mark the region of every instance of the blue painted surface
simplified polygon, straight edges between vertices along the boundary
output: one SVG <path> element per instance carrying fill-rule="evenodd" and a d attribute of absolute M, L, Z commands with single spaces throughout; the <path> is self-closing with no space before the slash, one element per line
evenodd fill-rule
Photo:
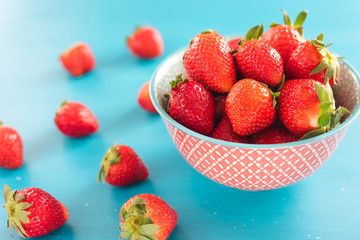
<path fill-rule="evenodd" d="M 356 30 L 360 21 L 359 4 L 356 0 L 332 1 L 316 4 L 312 1 L 302 1 L 300 5 L 285 1 L 257 3 L 253 2 L 223 1 L 221 5 L 216 1 L 181 1 L 175 2 L 159 1 L 155 4 L 151 1 L 133 2 L 123 1 L 0 1 L 0 118 L 4 123 L 17 129 L 22 137 L 24 144 L 24 164 L 22 168 L 14 171 L 0 169 L 0 188 L 6 183 L 14 189 L 36 186 L 49 192 L 65 204 L 70 212 L 70 219 L 63 227 L 41 239 L 118 239 L 119 210 L 127 199 L 139 193 L 153 193 L 160 196 L 176 209 L 179 214 L 179 222 L 169 239 L 177 240 L 214 239 L 360 239 L 360 166 L 358 152 L 360 129 L 360 118 L 354 122 L 337 150 L 325 165 L 313 175 L 299 183 L 283 189 L 261 192 L 246 192 L 226 187 L 210 181 L 191 168 L 176 150 L 159 116 L 149 114 L 141 110 L 136 101 L 137 92 L 141 85 L 150 78 L 152 73 L 163 58 L 187 44 L 192 37 L 203 30 L 211 28 L 225 35 L 243 33 L 249 28 L 264 21 L 266 27 L 271 21 L 282 22 L 281 9 L 286 9 L 293 19 L 300 10 L 309 9 L 309 15 L 305 25 L 305 37 L 312 38 L 324 31 L 326 42 L 333 42 L 332 50 L 345 57 L 356 69 L 360 69 L 360 50 L 355 46 L 360 40 L 360 33 Z M 122 189 L 95 182 L 103 154 L 115 141 L 134 147 L 149 169 L 150 175 L 147 181 Z M 59 133 L 54 124 L 54 114 L 63 97 L 84 103 L 96 114 L 100 123 L 100 130 L 92 136 L 81 139 L 70 139 Z M 148 61 L 138 60 L 127 51 L 124 42 L 135 26 L 146 23 L 155 26 L 162 33 L 165 44 L 165 53 L 161 58 Z M 97 61 L 96 70 L 81 78 L 72 78 L 62 68 L 58 60 L 60 53 L 76 41 L 85 41 L 92 47 Z M 10 239 L 6 227 L 6 210 L 0 209 L 0 239 Z"/>

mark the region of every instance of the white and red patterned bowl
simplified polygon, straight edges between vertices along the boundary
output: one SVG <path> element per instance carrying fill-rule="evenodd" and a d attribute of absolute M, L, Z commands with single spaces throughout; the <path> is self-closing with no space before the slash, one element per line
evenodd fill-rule
<path fill-rule="evenodd" d="M 167 101 L 163 94 L 171 92 L 169 81 L 175 80 L 175 76 L 181 73 L 186 73 L 183 67 L 182 58 L 186 48 L 184 48 L 167 57 L 158 67 L 153 74 L 150 84 L 150 91 L 151 99 L 156 109 L 162 118 L 173 142 L 181 154 L 191 166 L 207 178 L 224 185 L 244 190 L 254 191 L 274 189 L 284 187 L 298 182 L 313 173 L 323 165 L 333 153 L 344 136 L 349 126 L 360 113 L 360 90 L 359 86 L 360 76 L 352 66 L 345 61 L 341 59 L 341 75 L 338 83 L 333 89 L 338 104 L 347 108 L 351 113 L 340 126 L 322 135 L 313 138 L 290 143 L 261 145 L 235 143 L 214 139 L 195 132 L 183 126 L 172 119 L 165 110 Z"/>

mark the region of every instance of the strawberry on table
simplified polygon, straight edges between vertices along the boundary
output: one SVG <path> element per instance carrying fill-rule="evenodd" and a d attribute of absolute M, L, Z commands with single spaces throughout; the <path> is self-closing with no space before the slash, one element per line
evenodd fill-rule
<path fill-rule="evenodd" d="M 181 75 L 178 75 L 175 81 L 170 82 L 171 87 L 172 87 L 170 95 L 166 95 L 169 99 L 169 104 L 168 113 L 174 120 L 186 127 L 198 133 L 209 136 L 214 128 L 215 120 L 215 114 L 216 104 L 212 93 L 199 83 L 193 80 L 183 79 Z"/>
<path fill-rule="evenodd" d="M 77 43 L 71 47 L 61 54 L 60 59 L 61 62 L 66 70 L 71 74 L 76 77 L 82 76 L 83 75 L 89 72 L 94 68 L 95 64 L 95 59 L 91 49 L 87 44 L 83 43 Z"/>
<path fill-rule="evenodd" d="M 272 124 L 275 118 L 276 112 L 274 105 L 274 97 L 279 95 L 274 93 L 268 88 L 259 82 L 252 79 L 242 79 L 235 84 L 229 93 L 226 102 L 226 113 L 230 120 L 234 130 L 239 135 L 244 136 L 253 134 L 266 128 Z"/>
<path fill-rule="evenodd" d="M 291 142 L 297 141 L 299 138 L 290 132 L 283 126 L 280 124 L 276 124 L 274 123 L 267 128 L 250 136 L 251 142 L 251 143 L 256 144 L 277 144 Z"/>
<path fill-rule="evenodd" d="M 142 26 L 136 28 L 132 35 L 127 38 L 127 46 L 131 53 L 140 58 L 145 59 L 150 59 L 158 57 L 162 55 L 163 53 L 164 46 L 162 37 L 160 33 L 156 28 L 149 26 Z"/>
<path fill-rule="evenodd" d="M 39 237 L 47 234 L 62 226 L 69 219 L 69 213 L 66 207 L 54 197 L 45 191 L 38 188 L 26 188 L 20 191 L 12 190 L 5 184 L 4 192 L 4 196 L 6 204 L 2 206 L 6 208 L 8 215 L 8 227 L 11 233 L 13 227 L 19 235 L 25 238 Z"/>
<path fill-rule="evenodd" d="M 97 131 L 99 127 L 98 121 L 95 116 L 88 108 L 88 107 L 83 104 L 76 102 L 71 102 L 63 101 L 56 113 L 55 122 L 59 130 L 64 134 L 70 137 L 83 137 L 91 134 Z"/>
<path fill-rule="evenodd" d="M 98 182 L 101 182 L 102 178 L 108 183 L 114 186 L 124 186 L 128 185 L 145 180 L 148 177 L 149 173 L 147 168 L 141 159 L 135 151 L 131 147 L 124 145 L 114 145 L 108 149 L 102 162 L 100 170 L 98 177 Z"/>
<path fill-rule="evenodd" d="M 177 224 L 178 216 L 176 211 L 167 203 L 158 196 L 151 194 L 139 194 L 128 200 L 122 207 L 120 213 L 120 228 L 121 230 L 120 239 L 139 240 L 163 240 L 167 239 Z"/>
<path fill-rule="evenodd" d="M 250 29 L 247 34 L 245 43 L 241 43 L 239 48 L 235 54 L 235 57 L 238 70 L 240 74 L 243 78 L 250 78 L 261 82 L 271 87 L 279 85 L 283 77 L 283 63 L 280 55 L 274 48 L 267 44 L 262 41 L 258 40 L 261 35 L 263 31 L 263 25 L 259 25 Z"/>
<path fill-rule="evenodd" d="M 23 162 L 23 145 L 22 140 L 20 136 L 17 131 L 13 128 L 11 127 L 5 126 L 4 127 L 2 122 L 0 122 L 0 168 L 12 169 L 16 169 L 22 166 Z"/>
<path fill-rule="evenodd" d="M 138 93 L 137 99 L 138 103 L 142 109 L 151 113 L 157 113 L 157 112 L 154 106 L 151 101 L 150 97 L 149 88 L 149 81 L 146 81 L 141 87 Z"/>
<path fill-rule="evenodd" d="M 231 53 L 231 49 L 227 41 L 219 34 L 211 30 L 207 31 L 204 31 L 199 34 L 191 41 L 190 45 L 186 51 L 183 59 L 184 67 L 189 77 L 205 86 L 205 87 L 211 91 L 222 93 L 227 93 L 236 81 L 236 72 L 234 59 Z"/>
<path fill-rule="evenodd" d="M 221 120 L 217 126 L 215 128 L 212 134 L 211 133 L 211 137 L 217 139 L 231 142 L 244 143 L 249 143 L 249 141 L 247 137 L 245 136 L 240 136 L 237 134 L 235 132 L 232 127 L 231 123 L 228 117 L 225 115 Z"/>
<path fill-rule="evenodd" d="M 290 18 L 286 12 L 282 10 L 284 17 L 284 25 L 276 24 L 272 22 L 270 27 L 262 36 L 260 40 L 268 44 L 278 51 L 281 57 L 285 67 L 292 51 L 294 51 L 298 44 L 306 41 L 302 36 L 303 29 L 302 25 L 306 18 L 308 12 L 306 11 L 299 13 L 294 24 L 292 22 Z"/>
<path fill-rule="evenodd" d="M 350 112 L 344 107 L 335 108 L 335 102 L 331 88 L 329 84 L 325 85 L 311 79 L 295 79 L 293 80 L 285 81 L 284 85 L 281 90 L 278 100 L 279 108 L 279 115 L 282 122 L 287 129 L 294 134 L 303 139 L 319 135 L 328 131 L 336 127 L 340 122 L 342 116 Z"/>
<path fill-rule="evenodd" d="M 316 40 L 307 41 L 300 44 L 297 47 L 291 54 L 287 64 L 285 67 L 286 79 L 312 79 L 324 84 L 329 82 L 331 87 L 334 83 L 335 84 L 340 74 L 340 65 L 338 59 L 339 57 L 329 52 L 328 47 L 332 44 L 325 45 L 323 41 L 324 35 L 320 34 Z"/>

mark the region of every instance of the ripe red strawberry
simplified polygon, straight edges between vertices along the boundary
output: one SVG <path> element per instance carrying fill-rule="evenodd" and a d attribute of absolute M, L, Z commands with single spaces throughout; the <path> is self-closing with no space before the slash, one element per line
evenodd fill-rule
<path fill-rule="evenodd" d="M 277 94 L 272 93 L 269 88 L 266 87 L 259 82 L 252 79 L 244 79 L 237 82 L 229 92 L 226 102 L 226 113 L 230 120 L 234 130 L 239 135 L 244 136 L 249 135 L 262 130 L 266 128 L 272 124 L 275 118 L 276 112 L 273 101 L 273 95 L 276 96 Z"/>
<path fill-rule="evenodd" d="M 186 51 L 183 59 L 184 61 L 184 66 L 187 73 L 192 79 L 202 84 L 211 91 L 222 93 L 227 93 L 236 81 L 236 75 L 235 62 L 233 56 L 232 56 L 230 47 L 226 40 L 219 34 L 211 30 L 199 33 L 191 42 L 190 45 Z"/>
<path fill-rule="evenodd" d="M 114 145 L 108 149 L 102 162 L 100 170 L 98 177 L 98 182 L 101 182 L 102 176 L 105 181 L 114 186 L 124 186 L 128 185 L 145 180 L 148 177 L 149 173 L 147 168 L 141 159 L 137 154 L 131 147 L 124 145 Z"/>
<path fill-rule="evenodd" d="M 130 51 L 136 56 L 140 58 L 146 59 L 150 59 L 158 57 L 163 54 L 164 45 L 162 37 L 160 33 L 156 28 L 149 26 L 143 26 L 135 29 L 131 36 L 127 38 L 127 45 Z"/>
<path fill-rule="evenodd" d="M 5 184 L 4 192 L 4 196 L 6 204 L 2 206 L 6 208 L 8 215 L 8 227 L 11 233 L 13 227 L 19 235 L 25 238 L 39 237 L 47 234 L 62 226 L 69 219 L 69 213 L 66 207 L 58 200 L 48 193 L 38 188 L 26 188 L 17 192 L 16 190 L 13 191 Z"/>
<path fill-rule="evenodd" d="M 267 128 L 266 129 L 251 135 L 250 140 L 251 138 L 251 143 L 256 144 L 277 144 L 291 142 L 297 141 L 299 138 L 290 132 L 283 126 L 279 124 L 273 124 Z"/>
<path fill-rule="evenodd" d="M 322 34 L 317 37 L 317 40 L 307 41 L 298 45 L 297 47 L 291 54 L 287 64 L 285 67 L 286 77 L 288 79 L 312 79 L 324 84 L 329 82 L 331 86 L 336 83 L 340 73 L 340 67 L 338 57 L 330 53 L 327 48 L 330 44 L 326 46 L 324 45 L 323 40 L 324 35 Z"/>
<path fill-rule="evenodd" d="M 172 87 L 170 96 L 166 95 L 169 97 L 169 107 L 168 111 L 170 116 L 176 121 L 186 127 L 194 131 L 207 136 L 211 133 L 214 127 L 215 119 L 215 112 L 216 104 L 213 96 L 211 92 L 207 90 L 204 86 L 197 82 L 192 80 L 183 80 L 181 75 L 178 75 L 175 81 L 170 82 Z"/>
<path fill-rule="evenodd" d="M 138 103 L 142 109 L 151 113 L 157 113 L 157 112 L 154 106 L 151 101 L 150 97 L 149 88 L 149 80 L 142 85 L 140 89 L 137 97 Z"/>
<path fill-rule="evenodd" d="M 311 79 L 295 79 L 293 80 L 285 81 L 284 85 L 281 90 L 278 100 L 279 108 L 279 117 L 286 128 L 291 132 L 299 137 L 306 138 L 318 135 L 328 131 L 334 128 L 340 123 L 341 117 L 349 112 L 345 108 L 341 107 L 335 110 L 335 104 L 330 84 L 324 85 Z"/>
<path fill-rule="evenodd" d="M 95 61 L 94 56 L 91 49 L 87 44 L 83 43 L 77 43 L 71 47 L 61 54 L 60 59 L 61 62 L 67 71 L 74 76 L 77 77 L 81 76 L 89 72 L 93 69 L 95 65 Z"/>
<path fill-rule="evenodd" d="M 23 144 L 20 136 L 16 130 L 10 127 L 5 126 L 4 127 L 2 122 L 0 122 L 0 168 L 15 169 L 16 169 L 22 166 L 23 160 Z"/>
<path fill-rule="evenodd" d="M 55 122 L 59 130 L 64 134 L 70 137 L 83 137 L 91 134 L 98 130 L 99 126 L 98 122 L 94 114 L 84 105 L 80 103 L 76 102 L 70 102 L 64 101 L 60 106 L 56 114 Z"/>
<path fill-rule="evenodd" d="M 242 38 L 235 38 L 229 41 L 228 42 L 229 45 L 232 52 L 233 51 L 239 49 L 240 45 L 239 44 L 240 40 L 244 41 L 244 39 Z"/>
<path fill-rule="evenodd" d="M 120 235 L 120 239 L 129 239 L 133 240 L 145 239 L 164 240 L 168 238 L 177 223 L 178 217 L 177 213 L 174 209 L 158 196 L 151 194 L 139 194 L 128 200 L 122 207 L 120 213 L 120 228 L 122 231 Z"/>
<path fill-rule="evenodd" d="M 269 29 L 262 35 L 261 40 L 274 48 L 281 56 L 284 65 L 285 67 L 292 51 L 294 51 L 298 44 L 306 41 L 302 36 L 302 29 L 303 29 L 302 25 L 305 20 L 307 15 L 307 11 L 301 12 L 297 17 L 294 26 L 290 18 L 286 12 L 282 10 L 284 17 L 284 25 L 279 25 L 272 22 Z"/>
<path fill-rule="evenodd" d="M 283 77 L 283 65 L 280 54 L 271 46 L 261 41 L 257 40 L 261 35 L 263 31 L 263 25 L 259 26 L 255 26 L 254 28 L 250 29 L 246 36 L 246 42 L 240 46 L 239 50 L 235 53 L 235 57 L 239 73 L 244 78 L 250 78 L 261 82 L 266 84 L 271 87 L 277 86 L 281 81 Z"/>
<path fill-rule="evenodd" d="M 216 103 L 216 110 L 215 117 L 216 115 L 216 120 L 222 119 L 226 114 L 225 106 L 226 100 L 228 94 L 214 94 L 214 98 Z"/>
<path fill-rule="evenodd" d="M 212 138 L 214 138 L 226 141 L 241 143 L 249 143 L 249 141 L 247 137 L 245 136 L 240 136 L 234 132 L 230 121 L 228 117 L 225 115 L 221 120 L 211 135 Z"/>

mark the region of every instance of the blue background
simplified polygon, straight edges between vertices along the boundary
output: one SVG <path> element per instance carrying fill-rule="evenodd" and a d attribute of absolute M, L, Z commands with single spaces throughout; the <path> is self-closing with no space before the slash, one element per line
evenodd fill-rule
<path fill-rule="evenodd" d="M 149 80 L 156 67 L 167 55 L 188 44 L 190 39 L 203 30 L 216 29 L 222 35 L 243 34 L 251 27 L 264 21 L 264 26 L 269 26 L 271 21 L 282 23 L 281 9 L 285 9 L 294 21 L 298 12 L 308 9 L 309 14 L 304 26 L 304 37 L 313 38 L 324 31 L 326 43 L 333 42 L 331 50 L 345 57 L 356 69 L 360 69 L 359 47 L 360 35 L 358 28 L 360 21 L 360 3 L 355 0 L 333 1 L 302 1 L 297 3 L 286 1 L 176 1 L 39 1 L 2 1 L 0 3 L 0 118 L 7 125 L 16 128 L 22 137 L 24 145 L 24 166 L 17 170 L 0 170 L 0 189 L 7 183 L 13 190 L 34 186 L 44 189 L 56 197 L 68 207 L 70 214 L 69 220 L 63 227 L 41 239 L 118 239 L 119 210 L 126 200 L 139 193 L 153 193 L 161 197 L 176 209 L 179 215 L 178 223 L 169 239 L 178 240 L 213 239 L 360 239 L 360 167 L 358 149 L 360 130 L 360 119 L 356 119 L 334 154 L 322 168 L 302 182 L 282 189 L 260 192 L 248 192 L 229 188 L 208 180 L 190 167 L 176 150 L 159 116 L 150 114 L 140 109 L 136 101 L 139 88 L 144 82 Z M 131 146 L 140 156 L 148 167 L 150 174 L 149 179 L 133 186 L 118 188 L 105 184 L 99 184 L 96 180 L 100 164 L 106 150 L 115 142 Z M 85 103 L 99 119 L 100 129 L 96 134 L 82 139 L 70 139 L 59 133 L 54 123 L 55 113 L 63 98 Z M 165 45 L 164 55 L 158 59 L 146 61 L 133 57 L 126 48 L 125 39 L 137 25 L 148 24 L 158 28 L 162 34 Z M 62 51 L 77 41 L 84 41 L 90 45 L 96 57 L 97 65 L 94 71 L 80 78 L 73 78 L 63 70 L 58 58 Z M 5 209 L 0 209 L 0 239 L 9 239 Z"/>

